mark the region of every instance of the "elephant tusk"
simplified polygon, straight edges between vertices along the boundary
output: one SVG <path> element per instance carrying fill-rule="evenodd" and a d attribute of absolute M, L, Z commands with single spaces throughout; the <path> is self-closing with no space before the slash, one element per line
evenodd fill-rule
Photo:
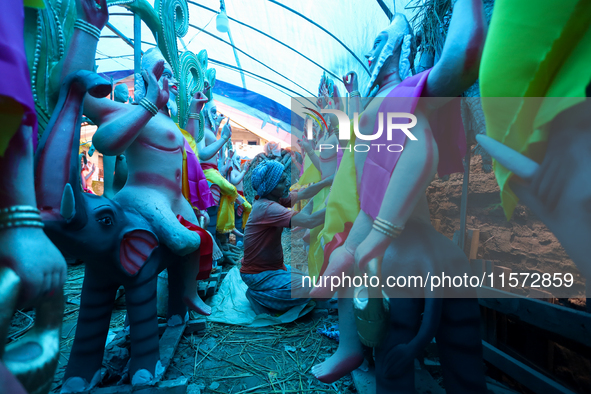
<path fill-rule="evenodd" d="M 539 167 L 539 164 L 514 150 L 495 140 L 483 134 L 476 135 L 476 139 L 480 146 L 494 158 L 499 163 L 519 177 L 526 181 L 531 181 Z"/>
<path fill-rule="evenodd" d="M 60 213 L 64 220 L 69 223 L 74 217 L 76 212 L 75 205 L 75 199 L 73 191 L 71 186 L 68 182 L 64 188 L 64 189 L 60 206 Z"/>

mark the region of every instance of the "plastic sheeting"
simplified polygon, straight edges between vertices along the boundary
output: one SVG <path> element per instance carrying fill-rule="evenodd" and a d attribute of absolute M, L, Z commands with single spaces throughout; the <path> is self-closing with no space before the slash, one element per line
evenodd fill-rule
<path fill-rule="evenodd" d="M 263 314 L 257 315 L 252 308 L 249 301 L 246 296 L 247 285 L 242 280 L 238 268 L 234 267 L 228 273 L 218 291 L 211 299 L 212 314 L 206 318 L 208 321 L 213 322 L 244 326 L 259 327 L 289 323 L 310 312 L 314 307 L 314 302 L 293 307 L 279 316 L 272 316 L 268 314 Z"/>
<path fill-rule="evenodd" d="M 377 34 L 389 24 L 388 18 L 377 0 L 224 0 L 232 36 L 244 74 L 246 90 L 260 94 L 289 110 L 291 97 L 306 97 L 317 96 L 320 78 L 325 72 L 333 78 L 341 96 L 346 93 L 340 77 L 350 71 L 355 71 L 360 79 L 360 89 L 366 84 L 369 78 L 366 60 L 363 55 L 370 49 Z M 196 53 L 207 48 L 211 67 L 216 67 L 218 80 L 239 88 L 243 86 L 228 34 L 218 32 L 216 28 L 216 17 L 220 7 L 220 0 L 198 0 L 189 2 L 190 29 L 187 35 L 178 42 L 179 50 L 187 49 Z M 97 62 L 99 72 L 133 69 L 133 49 L 105 27 L 98 45 Z M 133 39 L 133 15 L 122 7 L 110 7 L 110 22 L 127 37 Z M 381 0 L 382 4 L 391 11 L 395 9 L 410 16 L 404 8 L 409 0 Z M 150 30 L 142 23 L 142 50 L 148 50 L 155 42 Z M 268 114 L 272 117 L 270 106 Z"/>

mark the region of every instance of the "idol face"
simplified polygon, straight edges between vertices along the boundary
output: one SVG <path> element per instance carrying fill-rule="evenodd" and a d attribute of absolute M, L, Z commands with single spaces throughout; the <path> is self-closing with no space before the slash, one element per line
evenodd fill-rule
<path fill-rule="evenodd" d="M 178 95 L 178 81 L 174 77 L 172 70 L 169 64 L 165 61 L 165 68 L 161 77 L 159 83 L 162 88 L 165 79 L 168 81 L 169 91 L 169 100 L 167 106 L 170 111 L 172 116 L 176 116 L 178 109 L 176 100 Z"/>
<path fill-rule="evenodd" d="M 370 73 L 372 73 L 383 49 L 386 44 L 388 40 L 388 36 L 386 32 L 381 32 L 376 38 L 374 42 L 371 50 L 365 54 L 365 58 L 367 59 Z"/>

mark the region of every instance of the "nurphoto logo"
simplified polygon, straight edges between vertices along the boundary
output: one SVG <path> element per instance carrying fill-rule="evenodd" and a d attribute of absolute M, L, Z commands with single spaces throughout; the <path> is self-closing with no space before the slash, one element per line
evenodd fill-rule
<path fill-rule="evenodd" d="M 409 129 L 417 125 L 417 117 L 411 113 L 401 112 L 377 112 L 378 130 L 373 134 L 366 135 L 361 133 L 359 129 L 359 114 L 354 112 L 353 129 L 357 140 L 368 141 L 374 141 L 381 137 L 384 132 L 384 122 L 386 122 L 387 141 L 392 141 L 392 136 L 394 131 L 401 131 L 411 140 L 418 140 Z M 348 116 L 345 112 L 334 109 L 321 109 L 319 112 L 311 108 L 304 107 L 313 113 L 306 113 L 319 124 L 322 123 L 328 130 L 328 126 L 322 113 L 334 114 L 338 118 L 339 124 L 339 140 L 350 140 L 350 135 L 349 130 L 350 120 Z M 384 148 L 389 152 L 400 152 L 405 148 L 399 144 L 393 144 L 375 143 L 369 144 L 357 143 L 353 146 L 349 145 L 346 149 L 337 145 L 337 150 L 349 150 L 353 149 L 357 152 L 367 152 L 373 148 L 377 149 Z M 312 120 L 306 123 L 307 139 L 313 139 L 313 135 Z M 333 144 L 319 144 L 319 151 L 336 148 Z"/>

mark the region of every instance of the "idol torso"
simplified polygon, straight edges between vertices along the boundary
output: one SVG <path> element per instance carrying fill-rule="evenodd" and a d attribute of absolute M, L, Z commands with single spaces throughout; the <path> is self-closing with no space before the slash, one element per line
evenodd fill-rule
<path fill-rule="evenodd" d="M 158 193 L 171 202 L 173 211 L 177 211 L 174 206 L 182 196 L 182 170 L 184 137 L 176 125 L 169 116 L 160 112 L 150 120 L 136 139 L 125 152 L 129 173 L 127 182 L 120 193 Z"/>

